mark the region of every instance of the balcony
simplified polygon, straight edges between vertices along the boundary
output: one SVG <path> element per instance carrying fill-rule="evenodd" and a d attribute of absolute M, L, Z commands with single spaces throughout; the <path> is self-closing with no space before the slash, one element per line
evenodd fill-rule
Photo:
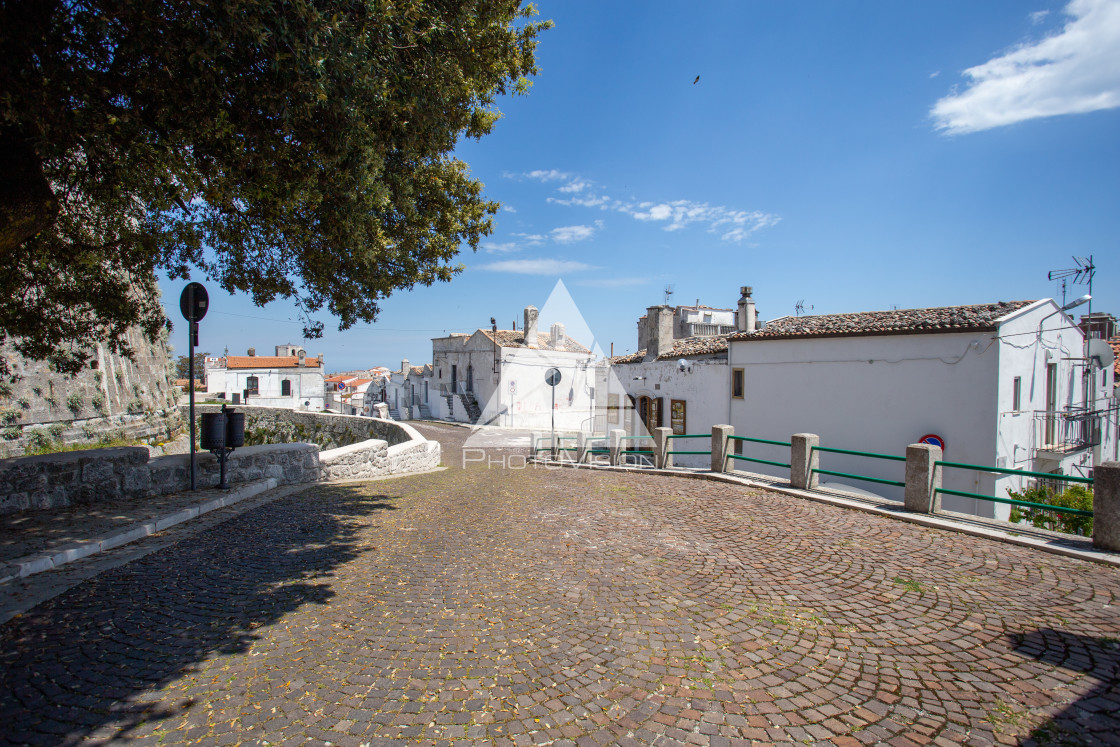
<path fill-rule="evenodd" d="M 1071 406 L 1062 411 L 1036 411 L 1033 416 L 1034 443 L 1038 444 L 1037 457 L 1056 459 L 1099 445 L 1102 437 L 1102 423 L 1111 411 L 1107 409 L 1090 410 L 1084 407 Z"/>
<path fill-rule="evenodd" d="M 723 325 L 711 323 L 687 323 L 683 325 L 688 336 L 715 336 L 731 334 L 736 331 L 735 325 Z"/>

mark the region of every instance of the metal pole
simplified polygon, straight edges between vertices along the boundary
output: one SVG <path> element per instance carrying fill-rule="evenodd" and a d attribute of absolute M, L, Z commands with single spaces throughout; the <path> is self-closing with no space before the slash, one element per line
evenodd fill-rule
<path fill-rule="evenodd" d="M 194 360 L 195 339 L 197 332 L 197 322 L 190 321 L 188 333 L 189 341 L 188 347 L 189 355 L 188 369 L 189 379 L 189 409 L 190 431 L 190 491 L 196 491 L 196 454 L 195 449 L 196 435 L 195 412 L 195 383 Z M 194 308 L 194 297 L 193 286 L 188 286 L 188 302 L 189 308 Z"/>
<path fill-rule="evenodd" d="M 551 425 L 551 439 L 552 451 L 555 452 L 556 445 L 555 426 L 555 397 L 556 385 L 551 385 L 552 395 Z"/>

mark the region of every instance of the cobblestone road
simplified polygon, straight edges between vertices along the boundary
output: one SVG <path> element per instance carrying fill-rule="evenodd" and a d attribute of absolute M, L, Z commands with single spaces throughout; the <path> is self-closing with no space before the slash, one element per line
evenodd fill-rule
<path fill-rule="evenodd" d="M 354 486 L 319 487 L 263 506 L 90 580 L 0 628 L 0 739 L 9 743 L 74 743 L 90 740 L 220 744 L 328 742 L 343 745 L 477 741 L 522 745 L 821 743 L 1015 743 L 1031 736 L 1043 743 L 1120 743 L 1120 574 L 1117 570 L 779 495 L 697 480 L 570 470 L 458 468 L 463 429 L 423 427 L 443 440 L 447 472 Z"/>

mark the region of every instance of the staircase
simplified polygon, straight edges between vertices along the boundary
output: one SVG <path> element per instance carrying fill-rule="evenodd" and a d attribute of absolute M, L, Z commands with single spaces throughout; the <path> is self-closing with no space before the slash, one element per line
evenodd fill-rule
<path fill-rule="evenodd" d="M 420 419 L 432 419 L 431 411 L 429 406 L 425 404 L 421 404 L 419 407 L 419 415 Z"/>
<path fill-rule="evenodd" d="M 462 404 L 468 415 L 470 424 L 476 424 L 481 416 L 481 410 L 473 393 L 469 392 L 460 392 L 458 395 Z"/>

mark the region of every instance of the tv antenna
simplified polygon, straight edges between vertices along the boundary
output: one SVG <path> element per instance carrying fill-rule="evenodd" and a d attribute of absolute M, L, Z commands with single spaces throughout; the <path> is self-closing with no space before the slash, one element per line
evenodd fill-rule
<path fill-rule="evenodd" d="M 664 304 L 669 306 L 671 297 L 674 292 L 674 286 L 671 284 L 667 284 L 664 289 Z"/>
<path fill-rule="evenodd" d="M 795 315 L 799 316 L 806 313 L 806 307 L 803 299 L 796 302 L 795 307 Z M 812 304 L 807 307 L 810 312 L 815 308 Z"/>
<path fill-rule="evenodd" d="M 1053 270 L 1048 273 L 1048 280 L 1060 280 L 1063 299 L 1062 306 L 1065 306 L 1066 282 L 1069 278 L 1073 284 L 1088 284 L 1089 296 L 1092 297 L 1092 284 L 1096 268 L 1093 261 L 1093 257 L 1091 254 L 1088 258 L 1076 256 L 1072 257 L 1077 267 L 1067 269 Z M 1087 313 L 1091 315 L 1091 302 Z"/>

